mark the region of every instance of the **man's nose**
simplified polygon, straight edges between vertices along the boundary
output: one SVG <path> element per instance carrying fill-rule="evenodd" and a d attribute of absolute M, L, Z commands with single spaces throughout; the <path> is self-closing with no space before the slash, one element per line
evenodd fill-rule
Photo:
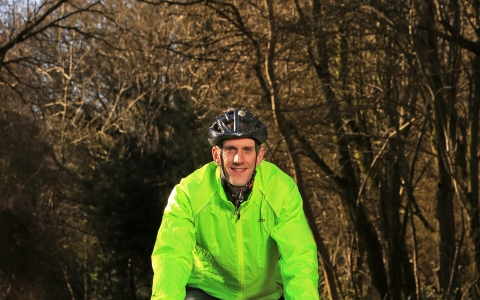
<path fill-rule="evenodd" d="M 235 164 L 239 164 L 243 162 L 243 155 L 242 157 L 241 152 L 237 152 L 234 157 L 233 161 Z"/>

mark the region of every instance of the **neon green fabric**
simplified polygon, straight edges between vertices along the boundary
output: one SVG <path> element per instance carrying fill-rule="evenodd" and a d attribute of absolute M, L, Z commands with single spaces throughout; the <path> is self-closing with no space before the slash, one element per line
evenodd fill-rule
<path fill-rule="evenodd" d="M 239 210 L 240 217 L 234 215 L 234 205 L 228 200 L 221 183 L 219 167 L 213 162 L 206 165 L 185 178 L 175 187 L 170 196 L 163 217 L 152 256 L 152 261 L 154 272 L 152 299 L 185 299 L 185 285 L 201 289 L 215 297 L 222 299 L 278 299 L 284 290 L 284 299 L 318 299 L 318 263 L 316 246 L 304 215 L 301 198 L 294 180 L 273 164 L 263 161 L 257 168 L 253 189 L 247 201 L 241 204 Z"/>

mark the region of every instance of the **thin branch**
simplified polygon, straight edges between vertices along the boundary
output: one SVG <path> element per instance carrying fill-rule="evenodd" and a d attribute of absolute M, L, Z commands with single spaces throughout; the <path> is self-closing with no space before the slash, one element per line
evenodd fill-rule
<path fill-rule="evenodd" d="M 390 133 L 382 147 L 379 152 L 374 158 L 368 170 L 365 178 L 358 192 L 357 198 L 360 199 L 361 195 L 362 195 L 369 177 L 370 177 L 371 172 L 377 161 L 383 154 L 383 153 L 391 139 L 401 132 L 402 130 L 406 128 L 410 125 L 415 121 L 415 118 L 412 118 L 411 120 L 402 125 L 399 129 L 399 131 L 394 131 Z"/>

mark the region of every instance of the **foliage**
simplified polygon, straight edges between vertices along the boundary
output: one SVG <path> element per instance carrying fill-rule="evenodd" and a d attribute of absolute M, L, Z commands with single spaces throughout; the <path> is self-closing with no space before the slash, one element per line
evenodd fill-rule
<path fill-rule="evenodd" d="M 247 107 L 260 114 L 269 127 L 266 157 L 294 177 L 305 200 L 305 207 L 321 256 L 322 270 L 321 291 L 333 299 L 365 299 L 478 298 L 477 284 L 480 256 L 478 166 L 478 132 L 480 100 L 479 18 L 477 3 L 465 1 L 428 1 L 392 2 L 377 0 L 351 1 L 296 0 L 290 1 L 102 1 L 52 0 L 34 1 L 0 1 L 0 100 L 0 198 L 0 297 L 10 299 L 84 298 L 89 299 L 149 299 L 151 279 L 150 257 L 163 206 L 174 183 L 210 159 L 209 148 L 203 133 L 215 115 L 232 106 Z"/>
<path fill-rule="evenodd" d="M 208 161 L 208 156 L 196 154 L 176 147 L 187 148 L 197 144 L 206 144 L 202 136 L 193 136 L 188 133 L 197 129 L 194 114 L 175 108 L 171 108 L 162 112 L 159 118 L 162 120 L 161 125 L 170 124 L 170 129 L 175 129 L 174 135 L 159 140 L 157 150 L 152 152 L 143 151 L 139 136 L 127 136 L 122 138 L 122 142 L 117 145 L 119 149 L 112 149 L 112 160 L 100 162 L 85 178 L 79 199 L 83 204 L 86 214 L 95 237 L 96 255 L 98 259 L 92 261 L 95 267 L 91 286 L 94 295 L 100 299 L 116 299 L 131 295 L 130 299 L 149 299 L 151 290 L 152 274 L 150 257 L 161 220 L 162 211 L 173 186 L 191 170 Z M 171 140 L 184 140 L 175 146 L 170 146 Z"/>
<path fill-rule="evenodd" d="M 1 141 L 0 154 L 0 177 L 2 182 L 0 196 L 3 200 L 0 206 L 0 291 L 1 299 L 41 299 L 66 298 L 81 294 L 82 284 L 80 261 L 75 249 L 81 241 L 76 231 L 68 226 L 70 206 L 64 202 L 63 191 L 67 184 L 62 177 L 62 173 L 52 159 L 53 150 L 45 143 L 43 131 L 36 123 L 23 116 L 10 111 L 3 111 L 0 120 Z"/>

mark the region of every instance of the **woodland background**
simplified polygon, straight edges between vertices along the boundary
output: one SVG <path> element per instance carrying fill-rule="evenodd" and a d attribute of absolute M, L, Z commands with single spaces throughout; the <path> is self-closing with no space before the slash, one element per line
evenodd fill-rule
<path fill-rule="evenodd" d="M 264 118 L 270 133 L 265 156 L 295 178 L 305 201 L 305 210 L 318 246 L 320 261 L 319 293 L 326 299 L 479 299 L 480 237 L 479 202 L 480 0 L 269 0 L 261 1 L 181 0 L 177 1 L 89 0 L 0 0 L 0 299 L 150 299 L 152 273 L 150 259 L 165 202 L 174 184 L 198 167 L 212 160 L 205 131 L 215 115 L 232 106 L 246 107 Z"/>

